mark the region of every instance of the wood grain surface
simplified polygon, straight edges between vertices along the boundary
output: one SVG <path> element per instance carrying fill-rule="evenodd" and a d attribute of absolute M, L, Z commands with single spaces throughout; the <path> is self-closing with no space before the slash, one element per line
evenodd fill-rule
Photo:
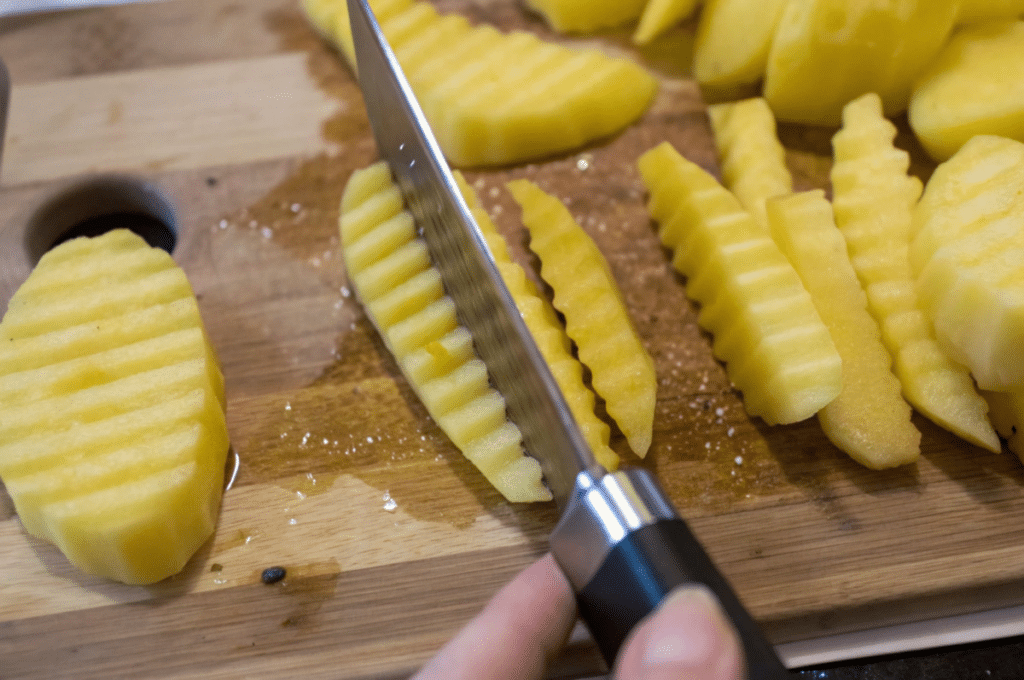
<path fill-rule="evenodd" d="M 8 64 L 14 86 L 0 185 L 0 311 L 32 265 L 25 236 L 34 215 L 55 195 L 100 173 L 130 174 L 154 185 L 176 206 L 179 238 L 174 256 L 191 278 L 226 377 L 229 427 L 239 470 L 224 498 L 217 533 L 178 576 L 151 587 L 127 587 L 80 574 L 53 548 L 24 533 L 5 493 L 0 499 L 0 678 L 401 678 L 411 673 L 519 569 L 544 552 L 555 507 L 509 505 L 455 450 L 418 403 L 350 292 L 338 250 L 337 205 L 346 178 L 376 158 L 358 86 L 336 53 L 308 28 L 294 0 L 169 0 L 161 3 L 33 16 L 0 22 L 0 57 Z M 703 98 L 688 73 L 694 25 L 688 23 L 639 53 L 630 48 L 626 30 L 584 39 L 559 38 L 512 0 L 442 0 L 435 4 L 477 20 L 633 56 L 659 75 L 662 88 L 652 110 L 626 132 L 579 152 L 522 167 L 466 173 L 498 224 L 527 263 L 518 211 L 502 184 L 526 176 L 564 199 L 607 257 L 660 376 L 654 442 L 644 465 L 652 469 L 772 640 L 778 643 L 1024 603 L 1024 472 L 1013 454 L 987 454 L 915 416 L 923 435 L 923 458 L 913 467 L 875 473 L 854 464 L 825 439 L 815 421 L 774 428 L 749 418 L 718 363 L 647 216 L 635 159 L 665 139 L 706 168 L 718 171 Z M 799 188 L 827 187 L 831 131 L 785 126 L 780 129 Z M 556 663 L 550 677 L 578 677 L 604 671 L 589 641 L 579 638 Z M 926 177 L 932 168 L 904 130 L 899 140 L 915 157 L 914 171 Z M 284 582 L 264 586 L 259 573 L 275 564 L 288 568 Z M 615 431 L 612 446 L 625 455 L 625 440 Z"/>

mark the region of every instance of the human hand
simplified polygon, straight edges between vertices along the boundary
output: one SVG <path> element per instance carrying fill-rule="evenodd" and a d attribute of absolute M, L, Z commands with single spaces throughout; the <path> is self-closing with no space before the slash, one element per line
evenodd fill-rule
<path fill-rule="evenodd" d="M 541 680 L 547 664 L 564 645 L 578 616 L 573 591 L 549 553 L 527 568 L 497 593 L 481 612 L 414 676 L 413 680 Z M 640 623 L 624 644 L 617 660 L 614 675 L 618 680 L 741 680 L 746 677 L 740 642 L 734 630 L 723 614 L 713 594 L 703 586 L 683 586 L 672 592 L 653 613 Z"/>

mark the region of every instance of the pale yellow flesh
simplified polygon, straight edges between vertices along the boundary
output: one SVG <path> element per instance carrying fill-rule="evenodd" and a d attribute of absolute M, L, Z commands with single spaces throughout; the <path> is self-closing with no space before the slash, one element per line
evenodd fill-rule
<path fill-rule="evenodd" d="M 960 29 L 932 62 L 916 84 L 908 111 L 911 127 L 929 154 L 938 161 L 946 160 L 973 136 L 984 134 L 1001 136 L 1024 141 L 1024 46 L 1024 21 L 1016 20 L 967 26 Z"/>
<path fill-rule="evenodd" d="M 527 327 L 536 343 L 597 462 L 610 471 L 617 469 L 621 459 L 610 447 L 610 427 L 595 414 L 596 397 L 584 381 L 583 365 L 572 355 L 570 342 L 551 304 L 541 295 L 536 286 L 520 265 L 513 261 L 506 242 L 473 190 L 465 181 L 461 173 L 454 176 L 477 224 L 483 233 L 501 275 Z"/>
<path fill-rule="evenodd" d="M 920 454 L 920 433 L 911 422 L 912 409 L 902 397 L 900 383 L 890 370 L 891 359 L 881 340 L 878 325 L 868 311 L 866 298 L 849 259 L 844 239 L 835 224 L 831 206 L 820 189 L 769 200 L 767 210 L 771 230 L 775 240 L 798 272 L 831 336 L 842 359 L 843 387 L 839 395 L 817 414 L 822 428 L 831 441 L 855 460 L 872 469 L 885 469 L 914 462 Z"/>
<path fill-rule="evenodd" d="M 71 562 L 86 572 L 132 584 L 153 583 L 178 572 L 212 533 L 221 496 L 228 437 L 224 414 L 224 384 L 188 281 L 168 255 L 123 229 L 96 238 L 72 240 L 47 253 L 12 299 L 0 331 L 0 473 L 26 530 L 57 545 Z"/>
<path fill-rule="evenodd" d="M 525 0 L 528 6 L 541 14 L 550 25 L 558 31 L 566 33 L 587 33 L 624 24 L 639 17 L 648 0 L 587 0 L 583 2 L 576 0 Z"/>
<path fill-rule="evenodd" d="M 764 76 L 775 31 L 787 0 L 708 0 L 701 12 L 696 38 L 693 68 L 694 75 L 701 85 L 714 91 L 727 91 L 759 82 Z"/>
<path fill-rule="evenodd" d="M 905 398 L 930 420 L 972 443 L 996 452 L 1002 447 L 986 415 L 987 405 L 977 392 L 968 370 L 947 357 L 936 342 L 932 326 L 918 300 L 908 258 L 911 219 L 922 188 L 919 179 L 907 175 L 909 155 L 893 146 L 897 128 L 884 117 L 879 96 L 869 93 L 845 106 L 843 127 L 833 138 L 835 162 L 831 173 L 835 219 L 845 238 L 852 264 L 868 297 L 868 308 L 882 330 L 882 338 L 893 359 L 893 368 L 902 385 Z"/>
<path fill-rule="evenodd" d="M 694 13 L 701 0 L 649 0 L 645 3 L 636 29 L 633 35 L 633 42 L 639 45 L 646 45 L 657 37 Z"/>
<path fill-rule="evenodd" d="M 551 493 L 544 487 L 539 462 L 525 455 L 520 431 L 506 419 L 504 399 L 490 386 L 486 368 L 473 351 L 471 335 L 456 320 L 454 305 L 444 290 L 394 182 L 388 164 L 381 162 L 353 173 L 342 196 L 340 227 L 341 243 L 347 273 L 366 310 L 410 384 L 435 421 L 457 447 L 507 500 L 514 502 L 550 501 Z"/>
<path fill-rule="evenodd" d="M 527 180 L 517 180 L 506 185 L 523 210 L 523 222 L 530 233 L 530 248 L 541 260 L 540 274 L 553 290 L 553 305 L 564 315 L 566 332 L 576 344 L 579 358 L 591 371 L 593 389 L 604 399 L 607 411 L 625 436 L 632 450 L 639 456 L 645 456 L 652 441 L 657 384 L 653 362 L 635 329 L 616 282 L 601 251 L 590 237 L 574 220 L 566 207 L 557 199 Z"/>
<path fill-rule="evenodd" d="M 879 94 L 889 115 L 903 111 L 907 105 L 914 80 L 939 51 L 954 25 L 959 0 L 910 0 L 898 3 L 880 3 L 861 0 L 839 3 L 829 0 L 794 0 L 787 4 L 778 25 L 766 67 L 764 94 L 779 120 L 818 125 L 838 125 L 843 105 L 864 93 L 875 92 Z"/>
<path fill-rule="evenodd" d="M 937 338 L 945 351 L 969 369 L 980 388 L 995 391 L 1015 391 L 1024 388 L 1024 268 L 1020 267 L 1024 259 L 1024 196 L 1024 143 L 1000 137 L 977 136 L 962 147 L 951 159 L 937 166 L 914 213 L 910 259 L 922 303 L 934 325 Z"/>
<path fill-rule="evenodd" d="M 1024 391 L 1010 392 L 997 392 L 983 391 L 982 395 L 989 404 L 992 421 L 996 429 L 1002 437 L 1006 439 L 1008 448 L 1024 462 Z"/>
<path fill-rule="evenodd" d="M 768 234 L 725 188 L 701 168 L 682 156 L 666 142 L 640 156 L 639 169 L 650 194 L 648 210 L 658 223 L 661 242 L 674 251 L 673 264 L 687 279 L 687 295 L 702 305 L 699 324 L 713 335 L 712 348 L 716 357 L 725 362 L 729 377 L 742 392 L 746 411 L 770 424 L 792 423 L 811 417 L 839 395 L 843 381 L 842 361 L 829 332 L 795 270 Z"/>
<path fill-rule="evenodd" d="M 753 214 L 760 224 L 768 229 L 765 205 L 767 199 L 792 193 L 793 180 L 786 163 L 785 150 L 778 138 L 775 118 L 764 98 L 753 98 L 740 101 L 709 106 L 708 111 L 719 156 L 723 183 L 737 198 L 743 207 Z"/>
<path fill-rule="evenodd" d="M 502 33 L 487 25 L 474 26 L 461 16 L 439 14 L 430 3 L 410 0 L 374 0 L 370 3 L 448 161 L 459 167 L 505 165 L 553 156 L 620 132 L 646 112 L 658 89 L 655 78 L 631 60 L 611 57 L 594 49 L 573 49 L 545 42 L 526 32 Z M 351 65 L 354 61 L 346 6 L 344 0 L 306 0 L 304 6 L 311 21 L 344 52 Z"/>
<path fill-rule="evenodd" d="M 1024 0 L 961 0 L 958 16 L 958 22 L 965 24 L 1000 19 L 1018 18 L 1024 16 Z"/>

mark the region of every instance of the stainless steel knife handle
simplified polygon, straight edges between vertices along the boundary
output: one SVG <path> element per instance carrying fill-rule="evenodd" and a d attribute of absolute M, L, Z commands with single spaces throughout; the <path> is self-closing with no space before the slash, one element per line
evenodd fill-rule
<path fill-rule="evenodd" d="M 714 592 L 741 639 L 750 680 L 774 680 L 791 677 L 775 651 L 661 489 L 654 476 L 645 469 L 633 468 L 605 474 L 598 471 L 583 471 L 577 478 L 574 492 L 550 540 L 551 551 L 576 592 L 580 613 L 610 667 L 627 636 L 675 587 L 689 583 L 702 583 Z"/>

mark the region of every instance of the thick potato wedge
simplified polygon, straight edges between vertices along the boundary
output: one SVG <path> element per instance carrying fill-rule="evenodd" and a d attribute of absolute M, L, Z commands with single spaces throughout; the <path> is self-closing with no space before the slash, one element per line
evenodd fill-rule
<path fill-rule="evenodd" d="M 834 444 L 861 464 L 873 469 L 884 469 L 914 462 L 919 457 L 921 434 L 911 422 L 912 409 L 902 397 L 900 381 L 890 371 L 892 360 L 881 340 L 878 325 L 867 309 L 867 300 L 851 264 L 844 239 L 835 224 L 831 206 L 820 189 L 768 200 L 767 213 L 773 237 L 801 277 L 842 358 L 843 386 L 839 395 L 817 413 L 823 430 Z"/>
<path fill-rule="evenodd" d="M 766 68 L 764 95 L 779 120 L 818 125 L 839 125 L 843 105 L 864 93 L 875 92 L 881 96 L 887 116 L 901 112 L 908 104 L 913 82 L 939 51 L 953 28 L 958 4 L 957 0 L 910 0 L 898 3 L 880 3 L 869 0 L 791 0 L 786 6 L 777 28 Z"/>
<path fill-rule="evenodd" d="M 912 129 L 930 155 L 940 161 L 947 159 L 972 137 L 981 134 L 995 135 L 1024 141 L 1024 57 L 1024 20 L 985 23 L 961 28 L 928 67 L 915 86 L 908 113 Z"/>
<path fill-rule="evenodd" d="M 932 321 L 941 345 L 954 359 L 969 367 L 980 388 L 995 391 L 1016 391 L 1024 388 L 1024 278 L 1021 267 L 1024 257 L 1024 143 L 1000 137 L 976 136 L 934 171 L 915 210 L 909 261 L 917 278 L 917 290 Z"/>

